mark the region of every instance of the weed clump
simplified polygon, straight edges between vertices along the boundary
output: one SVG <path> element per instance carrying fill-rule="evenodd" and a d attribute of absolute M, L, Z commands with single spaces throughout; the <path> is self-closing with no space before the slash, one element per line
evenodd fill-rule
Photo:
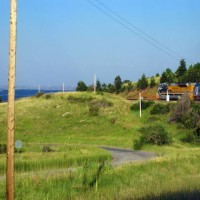
<path fill-rule="evenodd" d="M 86 103 L 91 101 L 95 98 L 91 97 L 85 97 L 87 96 L 78 97 L 71 95 L 69 95 L 67 99 L 70 103 Z"/>
<path fill-rule="evenodd" d="M 53 150 L 50 146 L 46 145 L 44 146 L 43 147 L 42 152 L 48 153 L 51 152 L 55 152 L 55 150 Z"/>
<path fill-rule="evenodd" d="M 152 101 L 142 101 L 141 103 L 143 111 L 144 110 L 148 108 L 154 104 L 156 102 Z M 133 111 L 138 111 L 140 108 L 140 103 L 138 102 L 139 103 L 135 103 L 130 106 L 130 110 Z"/>
<path fill-rule="evenodd" d="M 169 144 L 171 140 L 168 133 L 163 126 L 162 126 L 158 124 L 154 124 L 156 125 L 151 125 L 140 128 L 139 131 L 141 134 L 140 138 L 138 140 L 134 141 L 134 149 L 141 149 L 141 147 L 145 144 L 162 145 Z"/>
<path fill-rule="evenodd" d="M 157 103 L 159 104 L 155 104 L 151 110 L 150 113 L 152 115 L 166 114 L 170 112 L 170 104 L 165 104 Z"/>

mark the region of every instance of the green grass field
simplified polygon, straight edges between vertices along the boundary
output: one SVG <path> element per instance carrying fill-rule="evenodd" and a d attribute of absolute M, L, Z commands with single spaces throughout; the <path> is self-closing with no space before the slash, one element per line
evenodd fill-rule
<path fill-rule="evenodd" d="M 200 148 L 196 145 L 189 144 L 181 142 L 181 137 L 188 131 L 183 129 L 178 129 L 176 124 L 168 124 L 168 115 L 157 115 L 153 117 L 149 114 L 149 109 L 142 112 L 142 118 L 139 118 L 139 111 L 130 111 L 130 106 L 133 102 L 126 101 L 122 97 L 109 94 L 99 95 L 91 93 L 77 93 L 60 93 L 49 95 L 45 95 L 39 98 L 34 97 L 23 99 L 16 101 L 16 121 L 15 140 L 21 139 L 23 143 L 22 154 L 15 153 L 15 198 L 20 199 L 134 199 L 198 199 L 200 191 L 200 183 L 198 180 L 200 176 Z M 142 126 L 150 125 L 155 123 L 162 124 L 169 133 L 172 140 L 172 144 L 166 146 L 144 145 L 141 150 L 157 153 L 158 157 L 150 161 L 140 162 L 124 165 L 114 168 L 110 165 L 111 155 L 103 149 L 97 147 L 104 146 L 118 147 L 132 149 L 134 140 L 139 138 L 139 134 L 138 129 Z M 0 144 L 6 144 L 6 110 L 7 105 L 4 103 L 0 105 Z M 6 154 L 0 154 L 0 199 L 5 199 L 5 184 Z M 90 110 L 95 111 L 91 105 L 95 106 L 99 108 L 96 115 Z M 52 152 L 44 152 L 45 147 L 49 148 Z"/>

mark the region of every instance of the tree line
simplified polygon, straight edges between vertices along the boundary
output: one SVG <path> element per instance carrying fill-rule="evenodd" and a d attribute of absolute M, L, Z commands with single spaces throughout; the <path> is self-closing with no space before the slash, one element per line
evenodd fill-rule
<path fill-rule="evenodd" d="M 148 78 L 147 78 L 145 74 L 142 74 L 141 78 L 135 83 L 131 82 L 130 80 L 126 80 L 122 81 L 121 77 L 119 75 L 115 77 L 113 83 L 106 84 L 106 83 L 101 84 L 100 80 L 96 80 L 96 91 L 99 92 L 119 93 L 121 92 L 135 90 L 133 89 L 142 90 L 148 88 L 152 88 L 156 86 L 160 83 L 169 83 L 167 84 L 176 83 L 189 83 L 187 82 L 195 83 L 199 83 L 200 81 L 200 63 L 194 64 L 195 65 L 190 65 L 188 70 L 186 66 L 186 62 L 183 58 L 182 60 L 181 58 L 180 63 L 175 72 L 174 72 L 169 68 L 168 67 L 165 71 L 164 70 L 160 76 L 158 72 L 155 76 Z M 89 86 L 86 85 L 83 81 L 79 81 L 76 88 L 77 91 L 92 91 L 94 90 L 93 85 Z"/>

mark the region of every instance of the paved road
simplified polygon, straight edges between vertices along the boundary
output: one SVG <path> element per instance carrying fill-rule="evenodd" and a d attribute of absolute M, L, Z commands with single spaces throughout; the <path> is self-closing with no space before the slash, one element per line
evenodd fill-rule
<path fill-rule="evenodd" d="M 146 160 L 151 159 L 156 157 L 157 156 L 153 153 L 149 152 L 136 151 L 123 149 L 118 148 L 102 147 L 101 148 L 106 150 L 110 152 L 111 153 L 113 158 L 112 163 L 113 166 L 120 165 L 128 162 L 132 162 Z"/>

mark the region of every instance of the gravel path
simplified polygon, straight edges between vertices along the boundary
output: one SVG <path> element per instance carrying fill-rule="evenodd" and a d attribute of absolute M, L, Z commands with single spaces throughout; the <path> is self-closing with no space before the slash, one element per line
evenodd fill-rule
<path fill-rule="evenodd" d="M 106 150 L 110 152 L 111 153 L 113 158 L 112 163 L 113 166 L 115 166 L 123 164 L 129 162 L 141 161 L 151 159 L 156 157 L 157 156 L 153 153 L 149 152 L 136 151 L 123 149 L 118 148 L 102 147 L 101 148 Z"/>

